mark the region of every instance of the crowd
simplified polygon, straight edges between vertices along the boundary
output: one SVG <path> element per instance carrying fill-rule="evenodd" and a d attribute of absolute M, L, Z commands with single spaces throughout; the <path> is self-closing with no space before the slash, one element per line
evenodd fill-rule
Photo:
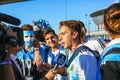
<path fill-rule="evenodd" d="M 6 42 L 5 46 L 4 46 L 0 44 L 0 80 L 119 80 L 120 78 L 120 25 L 120 3 L 115 3 L 110 6 L 104 10 L 104 20 L 102 26 L 103 24 L 104 30 L 108 33 L 110 40 L 106 43 L 105 43 L 99 39 L 90 39 L 86 42 L 86 33 L 87 31 L 82 21 L 74 20 L 70 20 L 60 21 L 59 28 L 59 35 L 56 34 L 54 30 L 50 27 L 49 27 L 42 29 L 37 28 L 37 30 L 34 30 L 34 26 L 27 24 L 22 25 L 21 30 L 22 28 L 24 44 L 19 46 L 14 46 Z M 16 41 L 18 36 L 17 36 L 16 32 L 14 32 L 10 26 L 6 29 L 6 37 L 13 38 L 13 36 Z M 0 26 L 6 26 L 1 23 L 0 22 Z M 63 59 L 64 57 L 65 55 L 65 59 Z M 59 62 L 61 63 L 63 64 L 59 64 Z M 6 50 L 1 50 L 4 49 Z M 61 59 L 56 59 L 59 58 Z"/>

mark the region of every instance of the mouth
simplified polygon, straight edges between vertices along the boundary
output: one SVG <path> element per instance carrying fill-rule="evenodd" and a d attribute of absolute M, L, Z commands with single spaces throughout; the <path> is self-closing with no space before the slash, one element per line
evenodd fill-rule
<path fill-rule="evenodd" d="M 65 43 L 63 42 L 61 42 L 61 44 L 64 48 Z"/>

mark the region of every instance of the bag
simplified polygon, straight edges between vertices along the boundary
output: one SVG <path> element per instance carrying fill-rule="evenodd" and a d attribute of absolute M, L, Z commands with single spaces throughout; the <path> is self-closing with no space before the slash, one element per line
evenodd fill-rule
<path fill-rule="evenodd" d="M 69 59 L 67 67 L 69 67 L 69 66 L 74 59 L 79 53 L 80 51 L 82 54 L 83 51 L 87 51 L 87 50 L 91 52 L 91 54 L 92 52 L 95 57 L 96 57 L 97 63 L 98 63 L 100 56 L 99 52 L 97 51 L 92 50 L 88 47 L 84 45 L 79 47 L 74 51 L 74 52 L 71 58 Z"/>

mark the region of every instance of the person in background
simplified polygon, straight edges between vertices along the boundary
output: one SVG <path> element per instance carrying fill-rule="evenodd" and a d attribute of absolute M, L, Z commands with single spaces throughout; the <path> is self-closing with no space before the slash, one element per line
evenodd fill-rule
<path fill-rule="evenodd" d="M 104 39 L 103 42 L 105 45 L 106 47 L 110 41 L 110 39 Z"/>
<path fill-rule="evenodd" d="M 39 40 L 35 39 L 34 40 L 34 35 L 33 26 L 32 26 L 28 24 L 24 24 L 22 27 L 23 33 L 24 42 L 24 46 L 22 50 L 17 53 L 17 57 L 20 62 L 22 71 L 24 76 L 36 75 L 37 74 L 33 74 L 33 72 L 38 73 L 39 73 L 35 68 L 36 65 L 38 68 L 38 65 L 42 64 L 42 59 L 40 55 L 39 46 L 40 45 L 35 43 Z M 29 66 L 32 68 L 29 68 L 30 71 L 27 70 Z M 35 46 L 37 47 L 34 47 Z M 31 71 L 32 69 L 32 72 Z"/>
<path fill-rule="evenodd" d="M 43 32 L 44 37 L 47 44 L 50 48 L 48 51 L 48 63 L 54 65 L 56 64 L 55 59 L 57 54 L 60 53 L 66 55 L 64 49 L 61 44 L 58 43 L 58 37 L 52 28 L 45 28 Z M 58 74 L 57 73 L 54 79 L 54 80 L 58 79 L 56 80 L 64 80 L 67 78 L 64 76 L 62 76 Z"/>
<path fill-rule="evenodd" d="M 43 62 L 47 63 L 47 59 L 48 53 L 49 48 L 46 42 L 45 41 L 44 34 L 43 36 L 43 31 L 39 29 L 39 30 L 34 31 L 35 38 L 39 40 L 40 50 L 41 56 L 43 60 Z"/>
<path fill-rule="evenodd" d="M 97 75 L 97 80 L 119 80 L 120 78 L 120 74 L 119 76 L 120 72 L 120 3 L 114 3 L 104 10 L 104 18 L 103 25 L 104 29 L 108 34 L 111 41 L 108 44 L 105 48 L 105 49 L 102 54 L 100 59 L 97 72 L 98 72 Z"/>
<path fill-rule="evenodd" d="M 68 66 L 66 69 L 63 69 L 66 71 L 62 71 L 65 72 L 63 73 L 67 75 L 68 80 L 81 80 L 79 79 L 84 80 L 97 80 L 95 79 L 96 77 L 97 63 L 96 59 L 93 54 L 89 51 L 82 51 L 84 52 L 79 51 L 78 53 L 80 53 L 74 57 L 71 62 Z M 70 62 L 72 56 L 73 56 L 76 49 L 83 45 L 83 40 L 82 42 L 81 37 L 82 39 L 81 34 L 83 26 L 81 21 L 74 20 L 68 20 L 64 21 L 61 21 L 60 24 L 60 32 L 59 39 L 61 44 L 62 44 L 65 49 L 69 49 L 69 51 L 67 55 L 68 55 L 68 59 L 69 61 L 67 62 Z M 60 70 L 61 72 L 62 70 L 60 69 L 58 69 L 58 74 Z M 67 73 L 66 70 L 67 68 Z M 81 25 L 80 23 L 81 22 Z"/>
<path fill-rule="evenodd" d="M 81 30 L 81 38 L 82 36 L 81 40 L 83 44 L 84 42 L 84 45 L 88 47 L 92 50 L 97 51 L 99 54 L 100 55 L 104 49 L 105 47 L 104 43 L 99 39 L 94 39 L 89 36 L 91 35 L 86 35 L 87 31 L 87 29 L 86 29 L 84 24 L 82 23 L 84 22 L 80 22 L 81 25 L 83 26 Z M 79 22 L 79 21 L 78 20 L 78 22 Z"/>

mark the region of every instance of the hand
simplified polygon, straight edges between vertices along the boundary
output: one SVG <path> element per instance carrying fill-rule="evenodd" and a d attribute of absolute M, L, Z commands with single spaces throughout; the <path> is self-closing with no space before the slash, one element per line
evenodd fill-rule
<path fill-rule="evenodd" d="M 34 54 L 35 56 L 33 64 L 35 64 L 37 67 L 43 63 L 42 57 L 41 57 L 40 53 L 39 48 L 34 48 Z"/>
<path fill-rule="evenodd" d="M 53 67 L 52 69 L 48 70 L 50 71 L 44 76 L 49 80 L 54 80 L 54 77 L 56 74 L 57 73 L 55 69 L 54 71 Z"/>
<path fill-rule="evenodd" d="M 43 71 L 48 72 L 49 71 L 52 66 L 53 65 L 46 63 L 42 63 L 44 64 L 39 65 L 38 70 L 41 72 L 45 72 Z"/>

